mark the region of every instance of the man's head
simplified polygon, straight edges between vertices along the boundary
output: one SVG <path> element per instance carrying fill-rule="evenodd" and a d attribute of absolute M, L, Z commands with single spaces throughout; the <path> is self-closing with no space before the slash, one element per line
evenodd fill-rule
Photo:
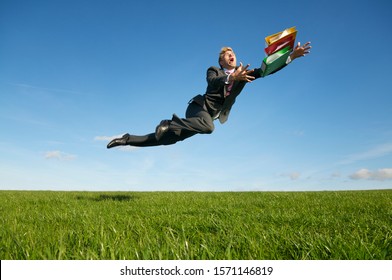
<path fill-rule="evenodd" d="M 223 47 L 220 52 L 219 57 L 219 65 L 223 68 L 230 70 L 234 69 L 236 66 L 236 57 L 232 48 L 228 47 Z"/>

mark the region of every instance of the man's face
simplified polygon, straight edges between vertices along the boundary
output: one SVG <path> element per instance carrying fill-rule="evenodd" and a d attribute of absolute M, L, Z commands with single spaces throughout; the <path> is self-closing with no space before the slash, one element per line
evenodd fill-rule
<path fill-rule="evenodd" d="M 233 51 L 227 50 L 229 51 L 226 51 L 221 59 L 221 64 L 223 68 L 230 70 L 234 69 L 236 66 L 236 57 Z"/>

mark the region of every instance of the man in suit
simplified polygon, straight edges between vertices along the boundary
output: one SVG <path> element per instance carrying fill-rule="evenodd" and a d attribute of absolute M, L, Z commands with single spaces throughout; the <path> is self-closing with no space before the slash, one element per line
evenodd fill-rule
<path fill-rule="evenodd" d="M 180 118 L 174 113 L 171 120 L 162 120 L 153 133 L 141 136 L 125 134 L 120 138 L 116 138 L 109 142 L 106 148 L 128 145 L 142 147 L 174 144 L 196 134 L 209 134 L 213 132 L 214 128 L 214 120 L 217 119 L 223 124 L 227 121 L 230 111 L 238 96 L 246 84 L 256 79 L 260 78 L 262 73 L 260 68 L 248 70 L 249 65 L 243 66 L 241 62 L 237 67 L 236 55 L 230 47 L 223 47 L 219 55 L 219 63 L 220 67 L 210 67 L 207 71 L 207 81 L 208 83 L 205 95 L 197 95 L 189 101 L 185 118 Z M 276 72 L 283 68 L 295 59 L 304 56 L 310 52 L 310 41 L 302 46 L 298 43 L 282 68 L 275 71 Z"/>

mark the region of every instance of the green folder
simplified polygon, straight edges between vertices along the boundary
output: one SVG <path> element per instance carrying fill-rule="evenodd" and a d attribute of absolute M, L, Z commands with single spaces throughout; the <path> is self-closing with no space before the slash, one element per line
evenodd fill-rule
<path fill-rule="evenodd" d="M 264 77 L 279 69 L 285 65 L 288 57 L 290 54 L 291 50 L 290 46 L 288 46 L 283 49 L 268 56 L 263 60 L 261 68 L 261 76 Z"/>

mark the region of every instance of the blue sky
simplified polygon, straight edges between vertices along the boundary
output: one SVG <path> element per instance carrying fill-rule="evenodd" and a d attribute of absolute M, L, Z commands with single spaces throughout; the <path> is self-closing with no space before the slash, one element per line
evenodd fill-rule
<path fill-rule="evenodd" d="M 200 1 L 39 1 L 1 0 L 0 8 L 0 189 L 122 191 L 270 191 L 392 189 L 392 92 L 390 62 L 392 5 L 390 1 Z M 311 54 L 294 62 L 278 73 L 247 85 L 237 100 L 227 123 L 221 125 L 218 121 L 212 135 L 198 135 L 171 146 L 106 150 L 106 144 L 111 137 L 128 132 L 141 135 L 153 132 L 157 124 L 175 113 L 183 117 L 189 98 L 206 90 L 206 68 L 216 64 L 221 46 L 231 46 L 237 54 L 237 61 L 259 67 L 264 56 L 264 37 L 295 25 L 298 29 L 297 42 L 312 41 Z"/>

